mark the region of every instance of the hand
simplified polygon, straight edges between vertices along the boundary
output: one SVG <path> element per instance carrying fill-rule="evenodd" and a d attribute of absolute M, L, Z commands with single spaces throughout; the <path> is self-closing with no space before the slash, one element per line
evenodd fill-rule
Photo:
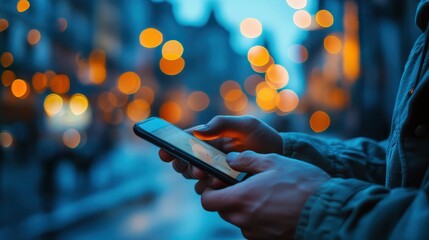
<path fill-rule="evenodd" d="M 202 195 L 201 201 L 204 208 L 209 211 L 217 211 L 223 219 L 241 228 L 242 234 L 249 239 L 284 239 L 292 238 L 295 232 L 301 211 L 309 197 L 318 189 L 320 185 L 329 180 L 330 176 L 322 170 L 313 165 L 303 162 L 274 154 L 259 154 L 249 151 L 238 154 L 236 153 L 230 153 L 227 158 L 230 166 L 235 170 L 255 174 L 244 181 L 228 187 L 218 190 L 214 190 L 210 188 L 206 188 Z"/>
<path fill-rule="evenodd" d="M 232 151 L 239 152 L 250 150 L 260 153 L 275 153 L 282 154 L 283 150 L 283 142 L 282 138 L 278 132 L 265 123 L 254 117 L 250 116 L 216 116 L 207 124 L 202 127 L 194 129 L 193 134 L 201 140 L 210 141 L 210 143 L 219 149 L 227 153 Z"/>
<path fill-rule="evenodd" d="M 194 127 L 187 130 L 186 131 L 207 142 L 217 148 L 225 152 L 251 150 L 262 153 L 282 153 L 283 143 L 282 138 L 278 132 L 263 122 L 252 116 L 216 116 L 207 124 Z M 173 157 L 164 150 L 160 150 L 159 155 L 162 160 L 168 162 L 172 162 L 173 167 L 177 172 L 182 173 L 185 178 L 192 178 L 201 180 L 195 186 L 197 193 L 201 194 L 207 186 L 216 189 L 225 187 L 227 185 L 216 178 L 208 178 L 206 174 L 201 170 Z"/>

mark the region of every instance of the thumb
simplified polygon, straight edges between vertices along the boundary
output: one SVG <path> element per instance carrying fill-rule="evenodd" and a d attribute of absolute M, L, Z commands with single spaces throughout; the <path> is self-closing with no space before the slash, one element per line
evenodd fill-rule
<path fill-rule="evenodd" d="M 239 153 L 232 152 L 228 154 L 226 159 L 229 166 L 235 170 L 252 174 L 260 173 L 261 172 L 266 171 L 274 166 L 273 160 L 269 159 L 267 154 L 258 154 L 252 151 L 247 151 Z"/>
<path fill-rule="evenodd" d="M 202 140 L 212 140 L 223 137 L 232 138 L 242 137 L 243 134 L 249 131 L 249 127 L 248 125 L 254 123 L 251 121 L 249 121 L 251 118 L 247 116 L 216 116 L 207 124 L 193 130 L 193 134 L 197 137 Z"/>

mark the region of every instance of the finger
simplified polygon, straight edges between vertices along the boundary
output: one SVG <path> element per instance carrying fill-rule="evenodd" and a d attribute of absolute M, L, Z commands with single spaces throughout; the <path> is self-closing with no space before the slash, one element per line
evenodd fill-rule
<path fill-rule="evenodd" d="M 274 162 L 275 154 L 259 154 L 252 151 L 245 151 L 240 153 L 232 152 L 228 154 L 226 159 L 229 166 L 235 170 L 248 173 L 253 174 L 259 173 L 267 170 L 271 168 L 275 165 Z"/>
<path fill-rule="evenodd" d="M 188 175 L 190 174 L 186 174 L 189 166 L 189 164 L 183 161 L 178 159 L 174 159 L 172 162 L 172 165 L 175 171 L 179 173 Z M 189 177 L 190 179 L 190 176 Z"/>
<path fill-rule="evenodd" d="M 246 133 L 252 130 L 253 127 L 256 127 L 259 122 L 256 118 L 249 116 L 215 116 L 209 123 L 202 127 L 194 130 L 193 133 L 195 136 L 203 140 L 210 140 L 215 139 L 221 137 L 228 137 L 233 138 L 242 137 Z"/>
<path fill-rule="evenodd" d="M 205 178 L 200 180 L 195 184 L 195 190 L 197 194 L 201 195 L 204 191 L 208 185 L 209 178 Z"/>
<path fill-rule="evenodd" d="M 205 172 L 198 168 L 194 166 L 190 166 L 191 171 L 193 178 L 200 180 L 206 178 L 207 176 L 207 174 Z"/>
<path fill-rule="evenodd" d="M 208 184 L 207 184 L 210 188 L 215 189 L 220 189 L 224 188 L 228 186 L 229 185 L 219 179 L 214 177 L 209 177 L 208 180 Z"/>
<path fill-rule="evenodd" d="M 162 149 L 160 149 L 158 153 L 161 160 L 165 162 L 171 162 L 174 158 L 175 160 L 175 157 L 164 150 Z"/>
<path fill-rule="evenodd" d="M 241 202 L 240 197 L 239 191 L 235 191 L 237 184 L 229 187 L 217 190 L 207 187 L 205 189 L 201 195 L 201 203 L 204 209 L 208 211 L 225 211 L 233 209 L 237 209 Z"/>

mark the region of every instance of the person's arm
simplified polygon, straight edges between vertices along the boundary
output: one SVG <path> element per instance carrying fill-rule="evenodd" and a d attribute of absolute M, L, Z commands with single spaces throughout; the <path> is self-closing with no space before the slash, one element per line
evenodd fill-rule
<path fill-rule="evenodd" d="M 345 141 L 334 139 L 321 138 L 301 133 L 294 133 L 281 133 L 283 140 L 283 155 L 289 157 L 307 162 L 316 165 L 334 177 L 349 178 L 355 178 L 366 181 L 380 184 L 384 184 L 385 180 L 386 165 L 385 161 L 386 155 L 385 147 L 386 141 L 379 142 L 366 138 L 357 138 Z"/>
<path fill-rule="evenodd" d="M 324 183 L 307 201 L 302 211 L 295 235 L 296 239 L 426 239 L 429 235 L 429 204 L 428 200 L 429 192 L 429 184 L 427 183 L 420 189 L 399 188 L 390 190 L 378 185 L 371 184 L 357 180 L 351 179 L 333 179 Z"/>

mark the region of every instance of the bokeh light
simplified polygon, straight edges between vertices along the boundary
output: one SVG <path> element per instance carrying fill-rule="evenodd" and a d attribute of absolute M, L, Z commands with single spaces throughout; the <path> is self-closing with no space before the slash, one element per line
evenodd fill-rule
<path fill-rule="evenodd" d="M 270 59 L 270 55 L 268 51 L 265 47 L 261 46 L 253 46 L 248 52 L 248 61 L 253 65 L 258 66 L 262 66 L 266 65 L 269 61 Z"/>
<path fill-rule="evenodd" d="M 107 112 L 111 112 L 115 109 L 116 105 L 116 95 L 111 92 L 104 92 L 100 94 L 97 100 L 97 104 L 102 111 Z M 111 99 L 114 99 L 114 101 L 112 104 Z"/>
<path fill-rule="evenodd" d="M 325 131 L 330 125 L 330 118 L 328 114 L 322 111 L 315 111 L 317 112 L 313 113 L 310 119 L 310 126 L 313 131 L 317 133 L 319 133 Z"/>
<path fill-rule="evenodd" d="M 242 89 L 233 89 L 235 90 L 228 91 L 225 96 L 224 98 L 224 102 L 227 109 L 233 112 L 238 113 L 242 113 L 246 108 L 248 104 L 248 99 L 246 95 L 240 90 Z"/>
<path fill-rule="evenodd" d="M 279 89 L 286 86 L 288 84 L 289 80 L 289 74 L 286 69 L 282 66 L 277 64 L 273 64 L 275 65 L 270 66 L 267 71 L 265 77 L 266 82 L 271 88 L 275 89 Z"/>
<path fill-rule="evenodd" d="M 253 74 L 246 79 L 244 83 L 244 87 L 247 93 L 253 96 L 256 96 L 256 87 L 257 87 L 259 83 L 264 82 L 264 78 L 258 74 Z"/>
<path fill-rule="evenodd" d="M 139 76 L 134 72 L 129 71 L 124 73 L 118 78 L 117 85 L 119 91 L 125 94 L 132 94 L 138 91 L 140 87 L 141 83 L 141 80 Z"/>
<path fill-rule="evenodd" d="M 14 141 L 14 139 L 12 135 L 9 131 L 5 130 L 2 130 L 0 133 L 0 144 L 3 148 L 7 148 L 11 147 Z"/>
<path fill-rule="evenodd" d="M 72 129 L 67 129 L 63 134 L 63 144 L 69 148 L 73 149 L 77 147 L 78 147 L 81 142 L 81 135 L 76 129 L 70 128 Z"/>
<path fill-rule="evenodd" d="M 262 88 L 258 89 L 257 87 L 257 92 L 256 101 L 257 105 L 264 111 L 268 112 L 272 112 L 276 110 L 277 104 L 276 106 L 276 101 L 277 91 L 269 87 L 264 84 L 261 84 Z"/>
<path fill-rule="evenodd" d="M 15 79 L 17 80 L 14 80 L 11 86 L 11 91 L 14 96 L 18 98 L 25 98 L 29 91 L 29 87 L 25 80 L 19 79 Z"/>
<path fill-rule="evenodd" d="M 0 61 L 2 66 L 6 68 L 12 65 L 14 60 L 14 58 L 12 54 L 13 53 L 8 52 L 4 52 L 1 56 L 1 57 Z"/>
<path fill-rule="evenodd" d="M 232 80 L 228 80 L 223 82 L 220 88 L 220 93 L 223 98 L 225 98 L 227 93 L 234 90 L 241 90 L 241 86 L 236 81 Z"/>
<path fill-rule="evenodd" d="M 61 32 L 63 32 L 67 29 L 68 25 L 68 21 L 64 18 L 58 18 L 57 21 L 58 26 L 58 30 Z"/>
<path fill-rule="evenodd" d="M 336 35 L 333 34 L 326 36 L 324 40 L 324 47 L 327 52 L 331 54 L 337 54 L 341 52 L 342 48 L 342 42 L 340 38 Z"/>
<path fill-rule="evenodd" d="M 142 86 L 144 87 L 140 87 L 140 88 L 134 95 L 136 99 L 142 99 L 146 100 L 149 104 L 152 104 L 155 98 L 155 94 L 153 89 L 147 86 Z"/>
<path fill-rule="evenodd" d="M 279 110 L 285 113 L 291 112 L 295 110 L 297 107 L 299 103 L 299 99 L 297 94 L 293 91 L 288 89 L 286 89 L 279 92 L 276 97 L 276 105 Z"/>
<path fill-rule="evenodd" d="M 2 83 L 5 87 L 9 87 L 16 78 L 16 76 L 14 72 L 10 70 L 5 70 L 2 72 L 1 79 Z"/>
<path fill-rule="evenodd" d="M 1 18 L 0 21 L 0 32 L 2 32 L 6 30 L 9 26 L 9 23 L 7 19 Z"/>
<path fill-rule="evenodd" d="M 79 93 L 75 93 L 70 99 L 69 104 L 71 112 L 75 115 L 80 115 L 84 113 L 88 108 L 89 104 L 87 97 L 84 95 Z"/>
<path fill-rule="evenodd" d="M 55 75 L 49 83 L 50 85 L 51 90 L 55 93 L 60 94 L 64 94 L 68 92 L 70 88 L 70 81 L 68 76 L 64 74 L 58 74 L 60 75 Z"/>
<path fill-rule="evenodd" d="M 32 85 L 34 89 L 37 93 L 43 93 L 46 89 L 48 86 L 48 80 L 45 74 L 38 72 L 37 72 L 33 75 L 32 80 Z"/>
<path fill-rule="evenodd" d="M 286 2 L 291 8 L 296 9 L 301 9 L 306 7 L 307 5 L 307 0 L 286 0 Z"/>
<path fill-rule="evenodd" d="M 33 29 L 29 31 L 27 35 L 27 40 L 30 45 L 36 45 L 41 39 L 41 35 L 39 31 L 35 29 Z"/>
<path fill-rule="evenodd" d="M 209 97 L 207 94 L 201 91 L 195 91 L 190 94 L 187 100 L 187 103 L 190 109 L 194 111 L 199 112 L 204 110 L 208 107 L 210 102 Z"/>
<path fill-rule="evenodd" d="M 307 11 L 303 10 L 297 10 L 293 15 L 293 21 L 297 27 L 304 29 L 310 27 L 312 20 L 311 16 Z"/>
<path fill-rule="evenodd" d="M 290 46 L 288 50 L 288 56 L 291 61 L 297 63 L 302 63 L 308 60 L 308 52 L 306 48 L 306 47 L 303 46 L 298 44 L 293 44 L 295 45 Z"/>
<path fill-rule="evenodd" d="M 270 66 L 274 64 L 274 60 L 272 56 L 271 57 L 270 55 L 269 60 L 265 65 L 261 66 L 256 66 L 252 64 L 251 65 L 252 68 L 255 72 L 260 73 L 265 73 Z"/>
<path fill-rule="evenodd" d="M 161 58 L 159 65 L 162 72 L 167 75 L 175 75 L 179 74 L 183 70 L 185 66 L 185 62 L 183 58 L 180 57 L 180 58 L 171 61 L 164 58 Z"/>
<path fill-rule="evenodd" d="M 154 48 L 159 46 L 163 41 L 163 37 L 162 33 L 158 30 L 154 28 L 147 28 L 140 33 L 140 38 L 139 36 L 140 43 L 143 47 L 150 48 Z"/>
<path fill-rule="evenodd" d="M 334 22 L 334 18 L 332 14 L 329 11 L 325 10 L 321 10 L 316 13 L 316 21 L 319 25 L 320 27 L 327 28 L 332 26 Z"/>
<path fill-rule="evenodd" d="M 92 51 L 89 57 L 89 79 L 92 84 L 94 84 L 98 85 L 104 83 L 106 78 L 106 66 L 105 68 L 106 60 L 106 55 L 104 51 L 102 50 L 97 49 Z"/>
<path fill-rule="evenodd" d="M 63 99 L 58 95 L 54 93 L 47 95 L 44 101 L 44 109 L 46 114 L 51 117 L 52 116 L 53 116 L 60 112 L 63 106 Z"/>
<path fill-rule="evenodd" d="M 162 48 L 162 55 L 164 59 L 172 61 L 175 60 L 179 59 L 182 55 L 184 51 L 184 49 L 181 43 L 176 40 L 170 40 L 165 43 Z"/>
<path fill-rule="evenodd" d="M 254 18 L 247 18 L 243 20 L 240 25 L 240 31 L 242 35 L 248 38 L 256 38 L 260 36 L 262 32 L 262 25 L 260 21 L 258 19 Z"/>
<path fill-rule="evenodd" d="M 182 118 L 182 111 L 181 106 L 177 103 L 173 101 L 165 101 L 167 102 L 163 103 L 160 109 L 159 114 L 160 117 L 169 122 L 174 124 L 179 122 Z"/>
<path fill-rule="evenodd" d="M 30 7 L 30 4 L 28 0 L 20 0 L 17 2 L 17 6 L 16 7 L 18 12 L 23 12 L 27 11 Z"/>
<path fill-rule="evenodd" d="M 135 122 L 137 122 L 145 119 L 149 116 L 151 111 L 150 107 L 150 103 L 143 99 L 137 99 L 130 102 L 127 107 L 127 115 L 129 119 Z"/>

